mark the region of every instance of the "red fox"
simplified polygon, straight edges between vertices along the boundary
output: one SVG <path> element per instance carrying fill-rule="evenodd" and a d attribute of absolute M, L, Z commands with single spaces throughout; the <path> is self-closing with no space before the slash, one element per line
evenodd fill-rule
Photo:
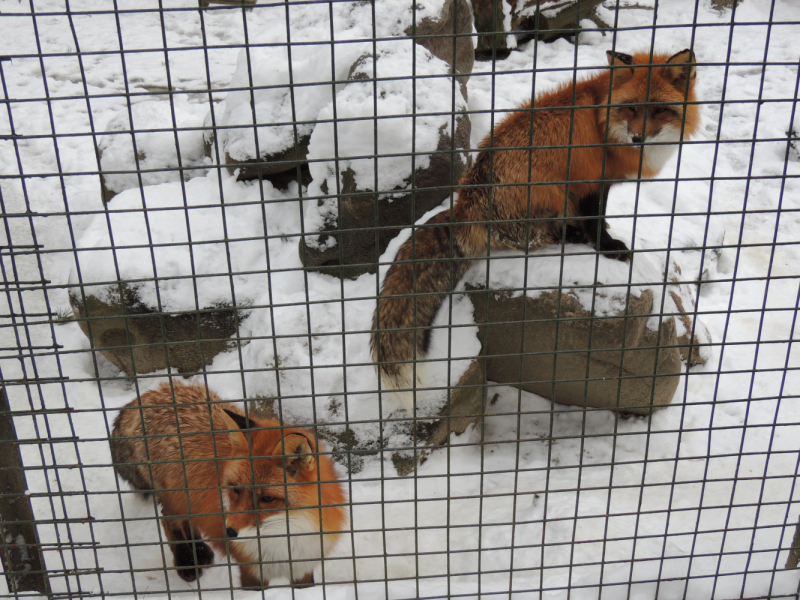
<path fill-rule="evenodd" d="M 268 587 L 271 578 L 290 577 L 295 585 L 313 585 L 313 569 L 335 544 L 346 526 L 345 493 L 329 457 L 320 455 L 312 433 L 302 428 L 282 428 L 277 420 L 245 416 L 234 404 L 227 404 L 205 386 L 174 383 L 149 392 L 125 406 L 116 418 L 110 443 L 112 458 L 117 474 L 145 497 L 154 492 L 162 514 L 161 524 L 172 551 L 177 572 L 185 581 L 194 581 L 214 559 L 213 548 L 233 556 L 240 566 L 241 583 L 244 588 Z"/>
<path fill-rule="evenodd" d="M 627 261 L 630 254 L 626 244 L 609 236 L 604 221 L 608 187 L 621 180 L 654 177 L 684 137 L 692 135 L 699 127 L 700 117 L 694 94 L 696 72 L 694 52 L 687 49 L 672 55 L 643 52 L 632 55 L 608 52 L 609 69 L 589 79 L 566 85 L 530 100 L 500 122 L 493 133 L 482 141 L 476 161 L 463 175 L 457 200 L 452 209 L 435 215 L 399 248 L 394 264 L 386 272 L 374 316 L 371 346 L 384 389 L 389 390 L 410 413 L 413 409 L 414 362 L 427 354 L 431 335 L 430 328 L 446 292 L 454 288 L 475 259 L 492 250 L 510 249 L 529 250 L 560 242 L 588 242 L 605 255 Z"/>

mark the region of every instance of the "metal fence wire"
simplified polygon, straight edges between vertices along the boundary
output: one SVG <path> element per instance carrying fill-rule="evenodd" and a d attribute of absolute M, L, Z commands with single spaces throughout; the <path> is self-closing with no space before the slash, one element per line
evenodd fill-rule
<path fill-rule="evenodd" d="M 800 548 L 800 373 L 796 324 L 800 294 L 800 152 L 795 118 L 800 80 L 800 6 L 782 0 L 228 0 L 0 0 L 0 186 L 3 286 L 0 331 L 0 544 L 2 597 L 239 597 L 246 592 L 272 598 L 797 598 Z"/>

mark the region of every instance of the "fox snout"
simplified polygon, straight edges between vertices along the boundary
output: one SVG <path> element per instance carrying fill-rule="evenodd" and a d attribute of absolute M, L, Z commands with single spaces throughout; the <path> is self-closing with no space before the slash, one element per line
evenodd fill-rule
<path fill-rule="evenodd" d="M 630 143 L 636 144 L 640 144 L 657 137 L 660 129 L 657 124 L 648 122 L 645 131 L 644 123 L 640 119 L 638 123 L 634 123 L 628 122 L 627 127 L 627 131 Z"/>
<path fill-rule="evenodd" d="M 640 144 L 647 142 L 652 142 L 658 140 L 662 131 L 662 129 L 655 126 L 648 126 L 645 132 L 640 124 L 638 128 L 629 126 L 627 130 L 629 141 L 629 143 Z"/>
<path fill-rule="evenodd" d="M 230 538 L 235 538 L 239 535 L 236 529 L 229 527 L 227 527 L 225 532 L 227 537 Z"/>

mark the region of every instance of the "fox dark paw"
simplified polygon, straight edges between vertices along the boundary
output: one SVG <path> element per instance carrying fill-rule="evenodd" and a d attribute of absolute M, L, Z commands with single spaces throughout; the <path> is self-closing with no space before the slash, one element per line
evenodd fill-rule
<path fill-rule="evenodd" d="M 212 549 L 198 534 L 187 527 L 173 531 L 174 540 L 185 540 L 172 546 L 175 565 L 178 575 L 187 582 L 193 582 L 202 575 L 203 568 L 214 563 L 214 553 Z"/>
<path fill-rule="evenodd" d="M 567 225 L 565 233 L 563 239 L 564 243 L 573 244 L 579 244 L 588 243 L 589 239 L 583 229 L 569 225 Z"/>
<path fill-rule="evenodd" d="M 604 243 L 600 251 L 605 257 L 619 260 L 625 262 L 630 262 L 632 255 L 631 251 L 624 242 L 611 238 Z"/>

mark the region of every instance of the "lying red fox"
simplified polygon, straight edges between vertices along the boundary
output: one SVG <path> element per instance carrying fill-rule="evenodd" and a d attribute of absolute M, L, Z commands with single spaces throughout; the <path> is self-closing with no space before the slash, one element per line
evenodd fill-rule
<path fill-rule="evenodd" d="M 127 405 L 116 418 L 110 445 L 115 471 L 145 497 L 154 491 L 163 516 L 161 523 L 172 550 L 178 574 L 188 582 L 201 576 L 203 568 L 214 563 L 214 549 L 232 555 L 239 563 L 243 588 L 268 587 L 271 578 L 292 578 L 295 585 L 312 585 L 314 568 L 334 546 L 347 523 L 345 493 L 329 457 L 318 455 L 313 433 L 301 428 L 281 428 L 277 420 L 246 416 L 233 404 L 224 404 L 215 393 L 200 385 L 187 386 L 176 383 L 163 385 Z"/>

